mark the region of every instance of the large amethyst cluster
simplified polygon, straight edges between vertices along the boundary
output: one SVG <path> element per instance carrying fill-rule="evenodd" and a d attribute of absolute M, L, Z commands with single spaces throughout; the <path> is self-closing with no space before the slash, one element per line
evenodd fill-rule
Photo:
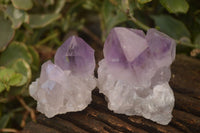
<path fill-rule="evenodd" d="M 98 85 L 100 92 L 104 93 L 107 98 L 108 102 L 108 108 L 115 112 L 130 115 L 139 115 L 164 125 L 169 123 L 172 117 L 171 113 L 174 105 L 174 96 L 172 91 L 168 83 L 171 75 L 170 66 L 175 57 L 175 51 L 176 45 L 173 39 L 155 29 L 148 29 L 146 36 L 141 30 L 137 30 L 124 28 L 115 28 L 111 30 L 105 43 L 104 50 L 104 59 L 99 62 L 98 77 Z"/>

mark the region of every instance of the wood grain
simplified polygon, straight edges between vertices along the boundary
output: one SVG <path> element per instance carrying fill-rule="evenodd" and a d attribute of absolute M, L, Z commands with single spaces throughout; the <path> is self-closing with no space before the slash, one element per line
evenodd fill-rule
<path fill-rule="evenodd" d="M 99 93 L 98 89 L 95 89 L 92 94 L 92 98 L 93 100 L 89 106 L 84 110 L 80 112 L 76 112 L 59 115 L 53 118 L 49 119 L 41 114 L 37 117 L 37 123 L 31 122 L 27 124 L 25 128 L 22 132 L 25 133 L 89 133 L 87 132 L 94 133 L 200 133 L 200 61 L 183 55 L 177 55 L 176 59 L 172 66 L 172 77 L 170 83 L 173 89 L 175 97 L 175 107 L 173 111 L 173 118 L 171 122 L 166 126 L 160 125 L 156 123 L 139 116 L 127 116 L 122 114 L 118 114 L 114 113 L 107 108 L 107 103 L 105 99 L 104 95 Z"/>

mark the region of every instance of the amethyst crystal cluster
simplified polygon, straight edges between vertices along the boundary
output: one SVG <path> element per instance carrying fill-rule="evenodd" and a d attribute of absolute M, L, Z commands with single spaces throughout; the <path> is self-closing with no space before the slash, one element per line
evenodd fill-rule
<path fill-rule="evenodd" d="M 170 66 L 175 57 L 175 51 L 176 45 L 173 39 L 166 35 L 160 32 L 155 29 L 148 29 L 146 36 L 141 30 L 137 30 L 124 28 L 113 28 L 109 34 L 104 46 L 104 59 L 99 62 L 98 77 L 98 86 L 101 93 L 104 93 L 108 102 L 108 108 L 112 110 L 117 113 L 120 113 L 128 115 L 139 115 L 152 120 L 158 123 L 165 125 L 169 123 L 172 117 L 171 113 L 174 105 L 174 97 L 173 92 L 170 87 L 168 83 L 171 75 L 170 70 Z"/>
<path fill-rule="evenodd" d="M 101 93 L 105 94 L 108 104 L 108 108 L 114 111 L 114 112 L 129 115 L 139 115 L 152 120 L 158 123 L 165 125 L 169 123 L 172 117 L 171 113 L 174 105 L 174 95 L 168 83 L 171 75 L 170 66 L 175 57 L 175 51 L 176 45 L 173 39 L 155 29 L 148 29 L 146 36 L 141 30 L 137 30 L 125 28 L 119 28 L 119 27 L 111 30 L 110 34 L 108 36 L 104 46 L 104 59 L 99 62 L 98 77 L 98 81 L 97 85 L 99 88 Z M 53 117 L 54 115 L 69 112 L 83 110 L 91 101 L 91 92 L 96 86 L 96 80 L 94 77 L 94 70 L 95 66 L 94 51 L 88 44 L 78 37 L 72 36 L 57 50 L 55 57 L 55 65 L 50 61 L 45 62 L 42 66 L 41 75 L 36 81 L 31 84 L 29 88 L 30 94 L 37 102 L 37 110 L 43 113 L 48 117 Z"/>
<path fill-rule="evenodd" d="M 41 74 L 39 78 L 34 82 L 30 85 L 29 90 L 30 94 L 37 102 L 37 110 L 43 113 L 48 117 L 52 117 L 57 114 L 60 114 L 68 112 L 77 111 L 83 110 L 91 101 L 91 92 L 96 86 L 96 80 L 93 75 L 95 67 L 94 50 L 84 41 L 80 38 L 75 36 L 71 36 L 57 51 L 55 57 L 55 65 L 50 61 L 45 62 L 42 66 Z"/>

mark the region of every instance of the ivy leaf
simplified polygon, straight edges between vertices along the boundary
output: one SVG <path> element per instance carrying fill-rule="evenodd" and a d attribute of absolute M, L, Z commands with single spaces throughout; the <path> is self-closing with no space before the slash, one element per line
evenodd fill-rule
<path fill-rule="evenodd" d="M 159 0 L 163 7 L 164 7 L 169 11 L 167 12 L 174 13 L 187 13 L 188 9 L 189 9 L 189 5 L 186 0 Z"/>
<path fill-rule="evenodd" d="M 12 0 L 12 3 L 15 8 L 24 10 L 28 10 L 32 8 L 33 7 L 33 3 L 32 0 Z"/>
<path fill-rule="evenodd" d="M 27 46 L 25 44 L 17 42 L 12 42 L 8 47 L 0 56 L 0 65 L 5 66 L 10 66 L 17 60 L 21 58 L 23 59 L 30 64 L 31 64 L 33 60 L 31 55 L 28 50 Z"/>
<path fill-rule="evenodd" d="M 3 67 L 0 67 L 0 80 L 4 82 L 5 84 L 5 82 L 9 82 L 10 79 L 15 73 L 16 72 L 12 69 L 7 68 Z"/>
<path fill-rule="evenodd" d="M 12 22 L 12 28 L 16 29 L 20 27 L 21 26 L 23 22 L 27 22 L 29 21 L 29 17 L 27 13 L 21 10 L 17 9 L 12 6 L 8 6 L 4 13 L 5 13 L 6 16 L 9 17 L 9 18 Z"/>
<path fill-rule="evenodd" d="M 5 49 L 11 40 L 13 39 L 15 32 L 12 28 L 11 26 L 11 22 L 8 20 L 4 19 L 3 15 L 0 13 L 0 27 L 1 25 L 0 32 L 0 52 L 4 50 L 5 50 Z"/>
<path fill-rule="evenodd" d="M 20 86 L 24 84 L 21 84 L 22 78 L 22 74 L 18 73 L 15 73 L 10 79 L 8 83 L 10 86 Z"/>
<path fill-rule="evenodd" d="M 23 75 L 22 79 L 20 83 L 20 85 L 24 85 L 25 83 L 29 83 L 31 80 L 31 71 L 30 66 L 26 61 L 22 59 L 20 59 L 16 60 L 17 61 L 13 64 L 12 68 L 16 71 L 15 72 L 19 73 Z"/>
<path fill-rule="evenodd" d="M 12 69 L 10 68 L 0 67 L 0 80 L 2 84 L 1 83 L 1 87 L 4 87 L 4 89 L 6 88 L 8 92 L 10 88 L 10 86 L 20 86 L 24 84 L 21 84 L 22 76 L 22 74 L 18 73 L 17 73 Z"/>
<path fill-rule="evenodd" d="M 183 37 L 189 37 L 190 39 L 190 33 L 186 26 L 185 27 L 184 23 L 168 15 L 160 15 L 158 16 L 152 16 L 153 20 L 154 19 L 156 26 L 158 26 L 160 28 L 160 32 L 161 31 L 176 39 L 179 39 Z"/>
<path fill-rule="evenodd" d="M 25 85 L 18 87 L 12 88 L 9 92 L 10 95 L 17 95 L 21 94 L 22 95 L 26 95 L 27 97 L 28 93 L 27 86 L 30 82 L 31 80 L 31 70 L 30 66 L 26 61 L 22 59 L 18 59 L 13 65 L 12 68 L 17 72 L 23 75 L 23 77 L 21 81 L 22 84 L 26 84 Z"/>
<path fill-rule="evenodd" d="M 30 14 L 30 22 L 29 24 L 31 28 L 41 28 L 46 26 L 56 20 L 60 18 L 62 16 L 59 14 L 41 14 L 43 15 L 39 14 Z"/>

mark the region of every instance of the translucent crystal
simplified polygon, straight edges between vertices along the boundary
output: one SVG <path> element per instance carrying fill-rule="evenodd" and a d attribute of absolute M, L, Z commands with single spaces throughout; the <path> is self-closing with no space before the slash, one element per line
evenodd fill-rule
<path fill-rule="evenodd" d="M 57 51 L 55 56 L 55 60 L 56 64 L 54 64 L 50 61 L 45 62 L 42 66 L 41 73 L 40 77 L 34 82 L 30 85 L 29 90 L 30 94 L 37 102 L 37 110 L 45 114 L 48 118 L 55 116 L 56 114 L 60 114 L 68 112 L 77 111 L 83 110 L 91 101 L 91 92 L 96 86 L 96 80 L 93 75 L 95 63 L 94 54 L 94 50 L 87 45 L 81 38 L 73 36 L 66 41 Z"/>
<path fill-rule="evenodd" d="M 82 39 L 78 37 L 74 36 L 72 36 L 66 41 L 65 41 L 63 45 L 59 47 L 55 55 L 55 64 L 57 65 L 64 70 L 71 70 L 73 74 L 74 73 L 80 73 L 78 74 L 85 73 L 90 73 L 90 74 L 94 73 L 95 63 L 94 54 L 94 50 Z"/>
<path fill-rule="evenodd" d="M 108 107 L 112 110 L 117 113 L 121 113 L 129 115 L 139 115 L 152 120 L 158 123 L 165 125 L 169 123 L 172 117 L 171 113 L 174 105 L 174 96 L 172 91 L 168 83 L 171 75 L 170 70 L 170 66 L 175 57 L 175 51 L 176 45 L 173 39 L 155 29 L 149 29 L 146 35 L 140 30 L 131 29 L 118 27 L 111 30 L 111 31 L 106 40 L 104 48 L 104 59 L 99 62 L 98 77 L 98 85 L 100 92 L 104 93 L 107 98 L 108 102 Z"/>

